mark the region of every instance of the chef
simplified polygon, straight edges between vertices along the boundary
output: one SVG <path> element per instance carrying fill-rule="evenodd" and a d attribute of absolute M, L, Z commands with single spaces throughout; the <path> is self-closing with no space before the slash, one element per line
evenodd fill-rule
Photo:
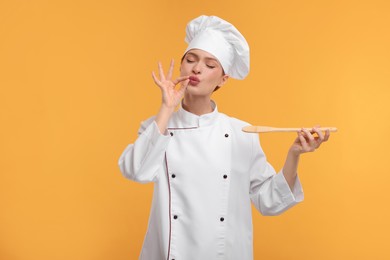
<path fill-rule="evenodd" d="M 278 174 L 267 161 L 259 142 L 258 135 L 245 133 L 241 129 L 249 124 L 219 112 L 216 103 L 211 100 L 212 93 L 223 86 L 229 78 L 242 79 L 246 77 L 249 71 L 249 47 L 244 37 L 232 24 L 215 16 L 207 16 L 203 15 L 189 22 L 186 29 L 186 41 L 188 45 L 180 65 L 180 77 L 172 79 L 174 65 L 173 60 L 166 74 L 160 62 L 158 66 L 158 75 L 152 72 L 152 77 L 162 94 L 162 103 L 158 113 L 141 124 L 137 140 L 126 147 L 119 160 L 119 167 L 126 178 L 142 183 L 154 182 L 154 190 L 151 211 L 147 231 L 139 259 L 154 260 L 166 259 L 171 260 L 210 260 L 219 259 L 246 260 L 253 259 L 253 240 L 251 202 L 262 215 L 278 215 L 303 200 L 303 192 L 297 173 L 300 154 L 313 151 L 329 138 L 329 131 L 322 133 L 317 127 L 309 131 L 302 129 L 289 150 L 283 169 Z"/>

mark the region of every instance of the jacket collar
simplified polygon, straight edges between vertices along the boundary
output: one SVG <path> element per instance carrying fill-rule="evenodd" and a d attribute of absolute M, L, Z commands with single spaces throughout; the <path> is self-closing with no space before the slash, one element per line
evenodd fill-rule
<path fill-rule="evenodd" d="M 213 111 L 209 113 L 199 116 L 187 111 L 182 107 L 182 103 L 180 103 L 180 106 L 177 112 L 177 115 L 179 120 L 178 125 L 179 128 L 193 128 L 209 126 L 215 123 L 219 113 L 218 112 L 217 106 L 215 102 L 211 100 L 211 104 Z"/>

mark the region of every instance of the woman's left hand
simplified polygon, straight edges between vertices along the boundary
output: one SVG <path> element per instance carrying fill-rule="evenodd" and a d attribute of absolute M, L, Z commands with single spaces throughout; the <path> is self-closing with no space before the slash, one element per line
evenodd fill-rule
<path fill-rule="evenodd" d="M 313 152 L 320 147 L 320 145 L 324 142 L 328 141 L 328 140 L 330 136 L 330 131 L 328 130 L 325 131 L 325 135 L 319 130 L 319 126 L 315 126 L 317 127 L 313 127 L 311 131 L 310 131 L 306 129 L 302 129 L 298 132 L 298 136 L 295 140 L 293 144 L 290 149 L 290 152 L 294 153 L 295 155 L 299 155 L 303 153 L 309 152 Z M 315 133 L 318 136 L 314 136 Z"/>

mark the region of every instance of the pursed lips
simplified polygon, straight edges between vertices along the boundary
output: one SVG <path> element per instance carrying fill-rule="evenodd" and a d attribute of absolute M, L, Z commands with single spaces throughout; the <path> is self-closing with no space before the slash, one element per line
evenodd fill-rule
<path fill-rule="evenodd" d="M 189 79 L 189 84 L 193 86 L 195 86 L 199 84 L 200 82 L 199 78 L 195 76 L 190 76 Z"/>

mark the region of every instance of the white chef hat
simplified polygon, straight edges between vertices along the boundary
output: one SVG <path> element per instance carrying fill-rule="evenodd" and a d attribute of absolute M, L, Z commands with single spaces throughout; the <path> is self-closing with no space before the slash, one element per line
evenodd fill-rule
<path fill-rule="evenodd" d="M 184 53 L 192 49 L 201 49 L 215 56 L 221 64 L 226 74 L 235 79 L 243 79 L 249 74 L 249 46 L 242 34 L 230 23 L 216 16 L 208 16 L 202 15 L 187 23 L 185 41 L 189 44 Z"/>

